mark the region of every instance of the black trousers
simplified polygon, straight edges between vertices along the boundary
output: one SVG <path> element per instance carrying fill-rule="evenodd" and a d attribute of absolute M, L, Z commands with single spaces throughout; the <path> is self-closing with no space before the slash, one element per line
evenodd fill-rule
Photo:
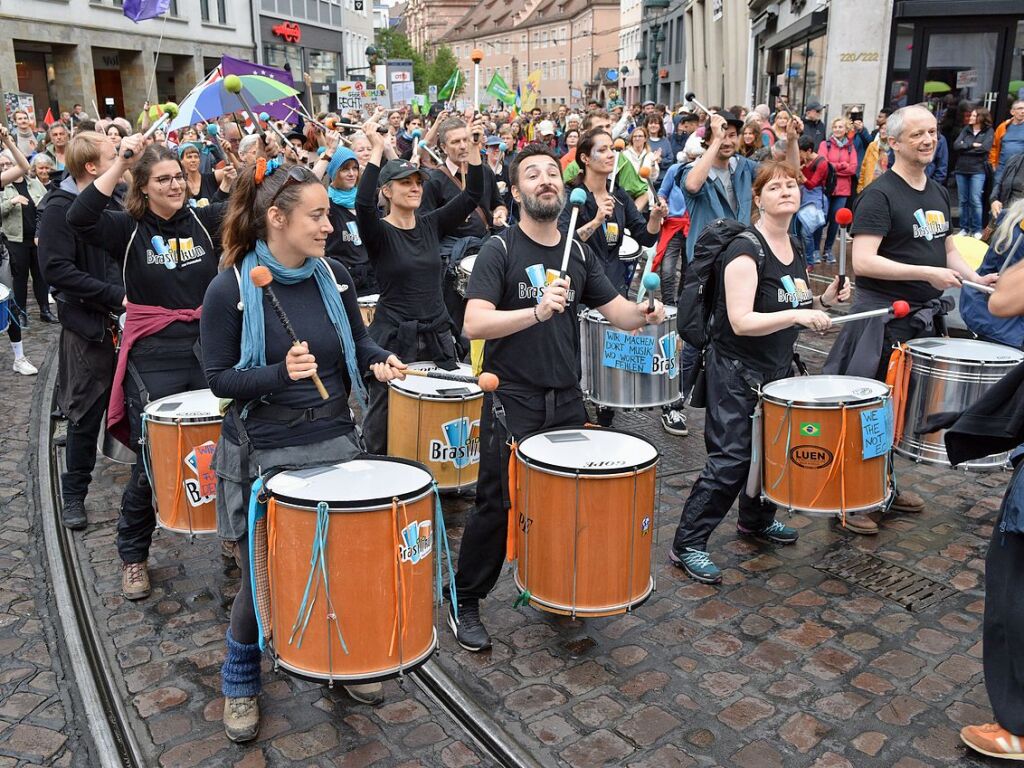
<path fill-rule="evenodd" d="M 102 427 L 102 422 L 109 399 L 109 392 L 99 398 L 78 421 L 68 421 L 65 455 L 66 470 L 61 477 L 62 498 L 66 501 L 76 498 L 84 500 L 88 491 L 96 461 L 98 440 Z"/>
<path fill-rule="evenodd" d="M 230 615 L 230 630 L 232 638 L 238 643 L 251 644 L 258 642 L 259 636 L 251 585 L 251 569 L 249 557 L 249 539 L 247 534 L 235 544 L 239 549 L 240 572 L 241 576 L 239 590 L 232 604 Z"/>
<path fill-rule="evenodd" d="M 489 393 L 484 396 L 480 428 L 481 444 L 479 472 L 476 491 L 475 509 L 469 515 L 462 538 L 455 581 L 459 600 L 485 598 L 497 582 L 505 556 L 509 505 L 506 501 L 507 470 L 510 451 L 506 429 L 493 416 L 493 396 Z M 581 396 L 559 404 L 552 402 L 553 397 L 538 396 L 525 403 L 518 399 L 502 395 L 501 402 L 505 409 L 506 423 L 517 439 L 544 428 L 584 425 L 588 418 Z"/>
<path fill-rule="evenodd" d="M 28 279 L 30 274 L 33 282 L 33 292 L 40 311 L 49 311 L 49 288 L 42 273 L 39 262 L 37 248 L 32 241 L 19 243 L 8 241 L 8 246 L 11 256 L 11 265 L 14 299 L 20 309 L 27 314 L 28 310 L 27 305 Z"/>
<path fill-rule="evenodd" d="M 145 392 L 141 391 L 139 385 L 130 373 L 125 380 L 125 394 L 131 430 L 131 444 L 138 447 L 142 436 L 142 416 L 146 403 L 159 398 L 191 390 L 203 389 L 208 386 L 199 362 L 189 343 L 187 349 L 170 347 L 158 354 L 130 354 L 130 362 L 136 369 Z M 126 563 L 144 562 L 148 556 L 156 521 L 150 484 L 141 461 L 133 465 L 130 478 L 123 493 L 117 528 L 117 548 L 122 561 Z"/>
<path fill-rule="evenodd" d="M 744 367 L 741 363 L 721 355 L 712 345 L 707 351 L 706 366 L 708 401 L 705 424 L 705 443 L 708 456 L 706 464 L 685 503 L 673 542 L 674 551 L 679 553 L 686 547 L 706 551 L 709 538 L 728 512 L 735 500 L 739 497 L 739 521 L 745 528 L 760 529 L 771 523 L 775 516 L 775 505 L 746 495 L 745 490 L 752 454 L 752 418 L 758 399 L 756 387 L 792 374 L 790 361 L 768 376 Z"/>
<path fill-rule="evenodd" d="M 1013 734 L 1024 737 L 1024 658 L 1021 654 L 1024 647 L 1024 603 L 1020 598 L 1021 586 L 1024 582 L 1024 535 L 1000 531 L 1000 524 L 1005 514 L 1004 508 L 995 526 L 986 559 L 985 584 L 985 607 L 983 629 L 983 664 L 986 688 L 996 721 Z M 1023 464 L 1017 467 L 1017 472 L 1022 471 Z"/>

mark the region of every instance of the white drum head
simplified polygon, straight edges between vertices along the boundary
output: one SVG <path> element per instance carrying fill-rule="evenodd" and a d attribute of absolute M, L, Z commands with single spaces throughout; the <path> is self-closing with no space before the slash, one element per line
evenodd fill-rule
<path fill-rule="evenodd" d="M 7 301 L 10 296 L 10 289 L 6 286 L 0 283 L 0 301 Z"/>
<path fill-rule="evenodd" d="M 762 391 L 765 398 L 776 402 L 813 405 L 814 404 L 847 404 L 872 400 L 887 396 L 890 389 L 884 384 L 872 379 L 850 376 L 815 375 L 793 377 L 775 381 L 765 386 Z"/>
<path fill-rule="evenodd" d="M 467 256 L 460 262 L 458 266 L 461 271 L 467 274 L 471 274 L 473 270 L 477 256 L 476 254 Z"/>
<path fill-rule="evenodd" d="M 415 395 L 443 399 L 461 399 L 482 394 L 482 390 L 477 384 L 452 381 L 443 379 L 415 376 L 407 376 L 404 381 L 392 380 L 389 385 L 401 391 Z M 431 362 L 416 362 L 408 365 L 411 369 L 436 371 L 448 373 Z M 472 366 L 464 363 L 459 363 L 458 369 L 449 372 L 455 374 L 472 376 Z"/>
<path fill-rule="evenodd" d="M 374 457 L 318 467 L 283 472 L 272 477 L 266 487 L 276 498 L 301 506 L 314 506 L 323 500 L 333 507 L 364 508 L 389 504 L 394 496 L 404 501 L 420 495 L 431 488 L 432 475 L 420 465 L 411 462 L 380 457 Z"/>
<path fill-rule="evenodd" d="M 1015 364 L 1024 359 L 1024 353 L 1014 348 L 999 344 L 976 340 L 955 338 L 936 337 L 916 339 L 907 342 L 908 347 L 914 355 L 928 356 L 965 362 L 1011 364 Z"/>
<path fill-rule="evenodd" d="M 127 315 L 123 312 L 118 318 L 119 329 L 123 332 L 125 328 Z"/>
<path fill-rule="evenodd" d="M 641 250 L 639 243 L 627 234 L 622 237 L 622 241 L 618 254 L 620 259 L 630 259 L 638 256 Z"/>
<path fill-rule="evenodd" d="M 209 389 L 185 392 L 161 398 L 150 403 L 144 409 L 145 414 L 150 420 L 158 422 L 173 422 L 181 420 L 220 419 L 219 400 Z"/>
<path fill-rule="evenodd" d="M 379 294 L 369 294 L 367 295 L 358 297 L 357 301 L 360 306 L 376 306 L 379 300 Z"/>
<path fill-rule="evenodd" d="M 659 454 L 657 448 L 645 439 L 628 433 L 612 430 L 581 427 L 549 430 L 532 435 L 519 443 L 518 452 L 528 463 L 562 472 L 588 474 L 614 474 L 648 467 L 657 462 Z"/>

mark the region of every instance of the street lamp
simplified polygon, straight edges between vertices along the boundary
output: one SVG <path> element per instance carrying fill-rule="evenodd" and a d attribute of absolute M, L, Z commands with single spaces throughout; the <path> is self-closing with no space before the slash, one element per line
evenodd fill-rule
<path fill-rule="evenodd" d="M 651 77 L 649 100 L 657 102 L 657 92 L 659 72 L 659 63 L 661 52 L 661 47 L 666 38 L 664 26 L 660 20 L 651 21 L 650 40 L 651 53 L 649 69 Z M 643 0 L 643 10 L 648 17 L 667 10 L 670 4 L 670 0 Z"/>

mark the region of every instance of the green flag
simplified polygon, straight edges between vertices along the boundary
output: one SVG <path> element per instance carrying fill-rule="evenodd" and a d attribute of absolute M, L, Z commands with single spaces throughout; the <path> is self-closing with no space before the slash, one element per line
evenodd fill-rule
<path fill-rule="evenodd" d="M 495 72 L 486 88 L 486 92 L 507 105 L 513 104 L 515 100 L 515 93 L 508 85 L 499 73 Z"/>
<path fill-rule="evenodd" d="M 456 69 L 438 93 L 438 100 L 443 101 L 451 99 L 458 91 L 460 86 L 461 70 L 457 68 Z"/>

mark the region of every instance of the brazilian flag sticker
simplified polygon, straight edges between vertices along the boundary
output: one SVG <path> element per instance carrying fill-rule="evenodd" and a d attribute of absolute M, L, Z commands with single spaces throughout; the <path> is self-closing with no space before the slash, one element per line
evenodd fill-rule
<path fill-rule="evenodd" d="M 817 437 L 821 435 L 821 428 L 820 423 L 802 423 L 800 425 L 800 434 L 807 437 Z"/>

